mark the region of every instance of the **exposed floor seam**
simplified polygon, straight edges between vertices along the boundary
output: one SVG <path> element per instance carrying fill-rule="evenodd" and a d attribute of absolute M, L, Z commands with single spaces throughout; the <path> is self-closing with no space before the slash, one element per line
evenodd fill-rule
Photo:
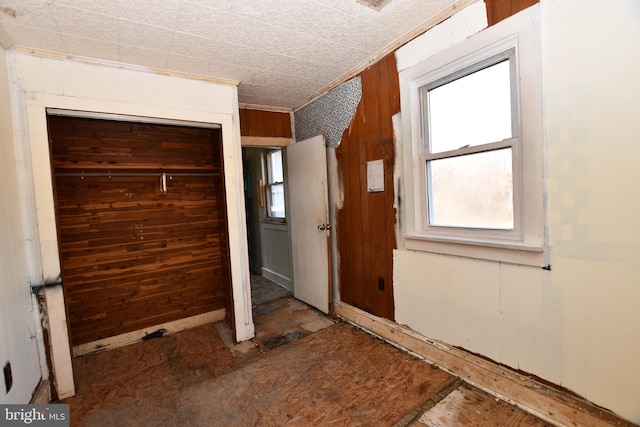
<path fill-rule="evenodd" d="M 417 421 L 423 414 L 432 408 L 456 389 L 465 382 L 461 379 L 457 378 L 451 382 L 425 401 L 411 412 L 406 415 L 392 427 L 406 427 Z"/>

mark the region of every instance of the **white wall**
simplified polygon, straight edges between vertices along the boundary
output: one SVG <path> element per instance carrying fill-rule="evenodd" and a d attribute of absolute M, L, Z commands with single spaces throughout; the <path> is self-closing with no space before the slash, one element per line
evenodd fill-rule
<path fill-rule="evenodd" d="M 640 307 L 640 190 L 640 169 L 637 165 L 640 153 L 640 5 L 636 0 L 613 0 L 605 4 L 578 0 L 541 0 L 544 131 L 546 178 L 546 218 L 551 270 L 397 249 L 394 255 L 395 320 L 432 338 L 465 348 L 565 387 L 633 422 L 640 423 Z"/>
<path fill-rule="evenodd" d="M 640 149 L 640 3 L 636 0 L 614 0 L 599 4 L 575 0 L 562 2 L 548 1 L 543 3 L 543 59 L 546 100 L 545 104 L 548 175 L 548 216 L 554 284 L 562 290 L 562 384 L 594 401 L 640 423 L 640 370 L 637 365 L 640 359 L 640 228 L 638 221 L 640 217 L 640 170 L 637 166 Z"/>
<path fill-rule="evenodd" d="M 140 69 L 130 69 L 112 64 L 108 65 L 31 56 L 10 51 L 7 55 L 11 82 L 13 110 L 17 113 L 13 119 L 16 152 L 18 159 L 18 185 L 22 196 L 11 193 L 13 205 L 21 204 L 21 210 L 13 212 L 13 216 L 26 218 L 24 228 L 28 243 L 26 250 L 27 270 L 31 282 L 55 282 L 60 275 L 46 121 L 46 108 L 53 108 L 155 118 L 184 120 L 203 123 L 217 123 L 222 125 L 224 161 L 232 276 L 237 340 L 245 340 L 254 336 L 249 294 L 250 290 L 244 206 L 237 89 L 235 85 L 210 82 L 160 75 Z M 62 396 L 73 393 L 73 384 L 69 377 L 70 365 L 62 299 L 52 293 L 48 297 L 55 305 L 47 308 L 57 310 L 56 325 L 51 325 L 54 356 L 61 354 L 62 362 L 53 361 L 55 376 L 65 376 L 58 388 Z M 10 171 L 15 169 L 15 155 L 5 162 L 11 165 Z M 7 150 L 15 149 L 9 142 Z M 3 165 L 8 157 L 2 156 Z"/>
<path fill-rule="evenodd" d="M 0 403 L 28 403 L 41 377 L 40 364 L 36 339 L 36 327 L 25 255 L 25 241 L 20 206 L 16 153 L 13 141 L 13 131 L 10 98 L 10 90 L 5 51 L 0 46 L 0 242 L 0 319 L 0 367 L 4 367 L 7 362 L 11 364 L 13 383 L 12 389 L 6 394 L 4 380 L 0 380 Z"/>

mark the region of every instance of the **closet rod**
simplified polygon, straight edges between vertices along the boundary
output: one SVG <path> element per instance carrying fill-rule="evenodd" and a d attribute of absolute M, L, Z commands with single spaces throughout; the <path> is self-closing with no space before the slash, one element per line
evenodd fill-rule
<path fill-rule="evenodd" d="M 139 172 L 141 173 L 131 172 L 85 172 L 56 172 L 55 177 L 158 177 L 163 175 L 163 173 Z M 221 175 L 216 172 L 209 173 L 205 172 L 179 172 L 174 173 L 170 172 L 163 172 L 170 177 L 176 176 L 197 177 L 215 177 Z"/>

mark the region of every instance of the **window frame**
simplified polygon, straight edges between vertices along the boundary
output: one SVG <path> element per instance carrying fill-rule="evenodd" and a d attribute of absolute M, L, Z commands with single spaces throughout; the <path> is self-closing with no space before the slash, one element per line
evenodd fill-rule
<path fill-rule="evenodd" d="M 420 181 L 421 193 L 427 195 L 422 201 L 422 230 L 434 236 L 456 236 L 460 238 L 478 238 L 515 241 L 522 240 L 522 211 L 520 202 L 521 184 L 519 91 L 517 82 L 518 76 L 516 50 L 510 41 L 504 44 L 500 43 L 476 53 L 473 59 L 462 58 L 423 76 L 417 82 L 420 100 L 421 160 L 422 164 Z M 513 183 L 513 204 L 514 228 L 509 230 L 481 228 L 444 226 L 430 224 L 430 208 L 431 195 L 428 188 L 428 162 L 430 161 L 487 152 L 511 147 Z M 430 146 L 427 98 L 430 90 L 501 62 L 509 60 L 511 95 L 511 123 L 512 137 L 503 140 L 436 153 L 430 153 Z"/>
<path fill-rule="evenodd" d="M 408 249 L 529 265 L 544 266 L 548 263 L 545 247 L 543 142 L 542 135 L 542 85 L 540 51 L 539 7 L 534 6 L 483 31 L 450 48 L 400 72 L 402 131 L 403 182 L 405 202 L 402 227 L 404 246 Z M 512 118 L 512 138 L 437 154 L 429 153 L 423 116 L 425 96 L 422 92 L 499 62 L 508 56 L 512 58 L 509 69 L 516 75 L 512 79 Z M 512 147 L 514 228 L 509 230 L 454 227 L 429 224 L 427 181 L 427 160 L 443 157 L 464 155 L 507 147 Z"/>
<path fill-rule="evenodd" d="M 280 223 L 286 223 L 286 202 L 285 167 L 284 150 L 278 148 L 276 149 L 271 149 L 263 151 L 263 167 L 264 183 L 263 188 L 265 200 L 264 209 L 265 220 L 269 222 Z M 272 216 L 271 203 L 272 194 L 271 190 L 273 186 L 282 186 L 283 192 L 283 201 L 284 217 Z M 270 155 L 276 152 L 280 152 L 282 167 L 282 181 L 271 181 L 271 175 Z"/>

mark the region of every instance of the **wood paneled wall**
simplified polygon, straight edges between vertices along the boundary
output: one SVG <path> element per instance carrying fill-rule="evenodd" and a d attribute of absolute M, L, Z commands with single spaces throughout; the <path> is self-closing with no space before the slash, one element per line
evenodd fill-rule
<path fill-rule="evenodd" d="M 395 231 L 394 184 L 393 179 L 395 152 L 392 118 L 400 110 L 398 77 L 395 56 L 391 54 L 361 73 L 362 89 L 362 99 L 348 130 L 344 133 L 341 144 L 336 150 L 339 173 L 344 187 L 344 206 L 337 214 L 337 234 L 340 261 L 339 268 L 341 300 L 373 314 L 393 320 L 393 251 L 396 247 Z M 384 191 L 371 193 L 367 191 L 367 161 L 384 160 Z"/>
<path fill-rule="evenodd" d="M 217 141 L 215 151 L 211 141 L 220 130 L 141 123 L 126 122 L 57 116 L 49 116 L 50 136 L 56 140 L 51 146 L 55 171 L 124 170 L 159 170 L 164 169 L 194 171 L 213 171 L 219 169 L 221 160 Z"/>
<path fill-rule="evenodd" d="M 275 137 L 292 138 L 292 133 L 291 114 L 286 112 L 279 112 L 250 109 L 240 109 L 240 120 L 241 136 L 264 137 Z"/>
<path fill-rule="evenodd" d="M 220 130 L 50 116 L 49 124 L 52 158 L 55 174 L 56 210 L 63 280 L 73 346 L 231 306 L 227 224 L 221 158 Z M 167 173 L 167 193 L 160 192 L 160 175 L 148 176 L 160 170 Z"/>
<path fill-rule="evenodd" d="M 520 11 L 539 2 L 539 0 L 485 0 L 486 4 L 488 21 L 489 26 L 491 26 L 502 20 L 507 18 Z"/>

